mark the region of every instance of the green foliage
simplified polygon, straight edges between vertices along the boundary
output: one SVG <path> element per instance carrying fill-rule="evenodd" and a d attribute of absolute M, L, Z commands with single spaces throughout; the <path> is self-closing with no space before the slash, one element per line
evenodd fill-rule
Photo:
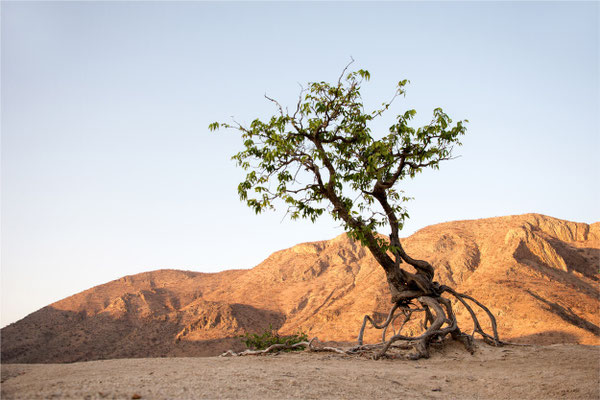
<path fill-rule="evenodd" d="M 285 336 L 281 336 L 274 331 L 272 325 L 270 325 L 268 330 L 266 330 L 261 334 L 252 333 L 254 334 L 247 333 L 241 336 L 243 343 L 250 349 L 263 350 L 274 344 L 281 344 L 292 345 L 301 342 L 308 341 L 308 337 L 307 334 L 300 331 L 293 335 Z M 298 347 L 298 348 L 286 350 L 289 351 L 303 350 L 302 348 Z"/>
<path fill-rule="evenodd" d="M 362 83 L 370 79 L 370 73 L 363 69 L 346 74 L 347 66 L 336 83 L 313 82 L 301 91 L 296 107 L 290 112 L 275 100 L 266 97 L 277 106 L 278 113 L 267 120 L 254 119 L 249 126 L 216 122 L 209 125 L 209 129 L 230 128 L 240 131 L 244 148 L 231 158 L 248 173 L 238 187 L 239 198 L 257 213 L 273 208 L 276 200 L 284 202 L 292 219 L 305 218 L 314 221 L 326 212 L 341 221 L 349 235 L 366 245 L 375 243 L 384 251 L 393 250 L 387 242 L 375 234 L 379 226 L 390 225 L 393 233 L 401 229 L 407 214 L 404 204 L 410 199 L 396 185 L 403 180 L 412 179 L 427 168 L 438 169 L 441 161 L 451 159 L 453 147 L 461 144 L 459 138 L 466 132 L 465 121 L 459 121 L 453 125 L 449 116 L 439 107 L 434 110 L 431 122 L 423 127 L 415 128 L 408 125 L 417 113 L 411 108 L 397 115 L 388 132 L 375 138 L 369 124 L 388 110 L 397 96 L 404 95 L 408 80 L 399 80 L 392 101 L 383 103 L 380 109 L 365 111 L 360 91 Z"/>

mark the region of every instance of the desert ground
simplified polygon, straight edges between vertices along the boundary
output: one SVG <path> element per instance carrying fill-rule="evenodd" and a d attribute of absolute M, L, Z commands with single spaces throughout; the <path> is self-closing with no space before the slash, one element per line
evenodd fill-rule
<path fill-rule="evenodd" d="M 596 346 L 570 345 L 492 347 L 484 344 L 478 344 L 474 355 L 468 354 L 458 342 L 432 348 L 431 358 L 414 361 L 399 359 L 375 360 L 329 353 L 283 353 L 274 355 L 231 357 L 148 358 L 91 361 L 66 364 L 2 364 L 2 399 L 74 398 L 83 399 L 213 399 L 289 399 L 364 398 L 393 399 L 410 398 L 437 399 L 600 399 L 600 348 Z"/>

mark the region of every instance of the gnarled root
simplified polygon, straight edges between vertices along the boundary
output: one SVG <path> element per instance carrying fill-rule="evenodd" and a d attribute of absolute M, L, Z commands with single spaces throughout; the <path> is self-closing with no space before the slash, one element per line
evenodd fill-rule
<path fill-rule="evenodd" d="M 359 346 L 363 345 L 363 337 L 365 329 L 367 322 L 370 322 L 372 326 L 378 329 L 384 329 L 383 333 L 383 337 L 382 341 L 385 341 L 385 335 L 388 325 L 393 322 L 394 318 L 394 312 L 398 309 L 400 305 L 399 303 L 395 303 L 389 313 L 387 318 L 382 325 L 378 325 L 369 315 L 365 315 L 362 326 L 359 333 L 358 338 L 358 344 Z"/>
<path fill-rule="evenodd" d="M 376 359 L 382 357 L 388 350 L 393 343 L 400 340 L 414 342 L 416 353 L 409 358 L 429 358 L 428 347 L 429 343 L 433 338 L 437 336 L 441 338 L 452 331 L 457 329 L 456 320 L 450 321 L 446 316 L 439 302 L 434 298 L 426 296 L 420 296 L 417 300 L 425 307 L 433 311 L 433 320 L 427 329 L 424 333 L 416 337 L 403 335 L 400 333 L 393 335 L 388 341 L 384 343 L 383 348 L 373 357 Z M 449 325 L 443 329 L 442 327 L 445 324 Z M 428 319 L 426 312 L 426 320 Z"/>
<path fill-rule="evenodd" d="M 381 348 L 374 356 L 375 359 L 382 358 L 395 342 L 402 341 L 413 346 L 414 352 L 409 355 L 410 359 L 429 358 L 429 344 L 435 340 L 442 341 L 448 334 L 455 340 L 460 341 L 469 352 L 473 353 L 474 334 L 478 333 L 486 343 L 496 346 L 507 344 L 499 340 L 496 319 L 489 309 L 472 297 L 458 292 L 446 286 L 440 286 L 440 293 L 447 292 L 458 300 L 468 311 L 473 321 L 473 333 L 469 335 L 462 333 L 459 328 L 450 300 L 441 296 L 422 296 L 415 298 L 422 308 L 411 308 L 407 305 L 402 306 L 402 310 L 405 317 L 400 327 L 399 332 L 386 341 L 385 336 L 389 325 L 393 327 L 394 321 L 401 315 L 393 316 L 395 310 L 399 308 L 398 302 L 394 305 L 386 321 L 380 326 L 374 323 L 370 317 L 365 317 L 359 336 L 357 348 L 364 347 L 363 343 L 364 327 L 368 320 L 376 329 L 383 329 Z M 409 336 L 402 334 L 401 330 L 410 319 L 413 313 L 419 311 L 425 312 L 423 326 L 426 330 L 420 336 Z M 468 301 L 472 302 L 486 313 L 490 321 L 492 329 L 491 335 L 484 331 L 471 305 Z"/>
<path fill-rule="evenodd" d="M 479 333 L 487 344 L 498 346 L 506 343 L 499 340 L 495 318 L 488 308 L 472 297 L 455 291 L 449 287 L 441 286 L 440 293 L 447 292 L 463 304 L 468 311 L 474 323 L 473 333 L 469 335 L 462 333 L 459 328 L 450 300 L 441 296 L 421 296 L 415 299 L 423 308 L 411 308 L 405 304 L 401 306 L 398 302 L 393 306 L 385 322 L 379 326 L 369 316 L 365 316 L 358 338 L 358 345 L 353 349 L 357 351 L 381 348 L 373 357 L 376 359 L 383 357 L 394 343 L 402 341 L 406 344 L 411 344 L 414 350 L 408 357 L 412 359 L 429 358 L 429 344 L 436 340 L 441 341 L 449 334 L 455 340 L 460 341 L 470 353 L 474 352 L 474 334 Z M 402 333 L 402 329 L 411 318 L 414 312 L 425 312 L 423 324 L 424 332 L 417 336 L 409 336 Z M 376 345 L 364 346 L 363 341 L 364 331 L 367 321 L 374 327 L 382 330 L 382 342 Z M 490 320 L 492 331 L 491 335 L 484 331 L 472 307 L 467 300 L 473 303 L 484 311 Z M 387 342 L 385 338 L 390 325 L 393 329 L 394 321 L 403 314 L 394 316 L 394 312 L 399 308 L 403 311 L 404 319 L 397 333 L 394 328 L 394 334 Z"/>
<path fill-rule="evenodd" d="M 470 314 L 474 324 L 473 333 L 477 333 L 481 335 L 486 343 L 496 346 L 503 344 L 499 339 L 496 322 L 495 318 L 488 308 L 472 297 L 464 294 L 459 293 L 444 285 L 442 289 L 452 295 L 463 304 Z M 470 300 L 486 312 L 490 320 L 493 332 L 493 336 L 490 335 L 483 331 L 483 330 L 472 307 L 468 304 L 466 300 Z"/>
<path fill-rule="evenodd" d="M 317 346 L 316 343 L 319 343 L 319 339 L 315 337 L 308 341 L 304 341 L 289 345 L 285 344 L 274 344 L 263 350 L 246 350 L 242 352 L 236 353 L 230 350 L 220 355 L 220 357 L 233 356 L 258 355 L 287 350 L 291 350 L 303 347 L 308 351 L 321 352 L 333 352 L 341 354 L 350 354 L 345 350 L 338 348 L 326 346 Z"/>
<path fill-rule="evenodd" d="M 439 286 L 439 295 L 422 295 L 415 298 L 420 307 L 404 300 L 393 305 L 385 321 L 378 325 L 370 315 L 365 316 L 359 333 L 357 346 L 347 349 L 318 345 L 319 341 L 316 337 L 310 340 L 289 345 L 285 344 L 275 344 L 263 350 L 248 350 L 238 353 L 230 350 L 220 356 L 233 356 L 260 355 L 275 352 L 303 348 L 307 351 L 332 352 L 345 355 L 366 355 L 375 353 L 372 357 L 376 359 L 386 356 L 390 348 L 414 349 L 407 357 L 411 359 L 429 358 L 429 345 L 436 341 L 442 341 L 448 334 L 455 340 L 460 341 L 471 354 L 474 352 L 474 333 L 481 335 L 486 343 L 496 346 L 508 344 L 499 340 L 495 318 L 488 308 L 472 297 L 455 291 L 447 286 Z M 442 293 L 448 293 L 459 301 L 469 312 L 474 324 L 473 331 L 470 335 L 464 333 L 459 329 L 458 324 L 450 299 L 441 296 Z M 426 331 L 417 336 L 402 334 L 402 330 L 416 313 L 425 313 L 422 325 Z M 364 333 L 368 322 L 377 329 L 382 330 L 382 341 L 374 344 L 364 344 Z M 487 315 L 491 324 L 492 334 L 485 333 L 472 306 L 469 301 L 482 309 Z M 394 334 L 386 341 L 386 334 L 391 326 Z M 395 321 L 403 316 L 397 332 L 394 326 Z M 400 309 L 401 313 L 395 314 Z"/>

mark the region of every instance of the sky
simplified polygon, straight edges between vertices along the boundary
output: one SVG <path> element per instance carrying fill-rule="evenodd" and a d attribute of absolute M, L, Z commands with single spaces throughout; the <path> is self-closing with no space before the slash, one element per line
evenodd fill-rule
<path fill-rule="evenodd" d="M 344 230 L 327 216 L 314 223 L 284 219 L 285 209 L 257 216 L 237 198 L 237 185 L 244 175 L 230 159 L 243 145 L 236 131 L 208 132 L 209 122 L 237 120 L 244 123 L 276 113 L 265 94 L 293 107 L 302 85 L 312 81 L 335 81 L 352 56 L 352 69 L 369 69 L 372 78 L 361 90 L 368 109 L 390 99 L 400 79 L 410 79 L 406 97 L 397 99 L 386 118 L 373 126 L 374 132 L 385 132 L 394 116 L 412 107 L 418 111 L 417 125 L 429 122 L 434 108 L 441 107 L 455 120 L 469 119 L 467 134 L 455 154 L 461 156 L 398 187 L 414 198 L 407 206 L 410 216 L 402 233 L 404 237 L 428 225 L 448 221 L 537 212 L 562 219 L 590 223 L 600 221 L 599 39 L 598 2 L 304 2 L 1 2 L 1 326 L 11 323 L 46 305 L 99 284 L 128 275 L 161 268 L 171 268 L 207 272 L 255 266 L 273 252 L 302 242 L 331 239 Z"/>

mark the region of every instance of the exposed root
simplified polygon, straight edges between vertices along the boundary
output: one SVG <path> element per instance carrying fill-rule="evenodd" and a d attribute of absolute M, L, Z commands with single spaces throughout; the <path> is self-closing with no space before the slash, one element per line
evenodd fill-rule
<path fill-rule="evenodd" d="M 362 326 L 359 332 L 357 342 L 359 346 L 363 344 L 363 338 L 364 332 L 367 322 L 370 322 L 372 326 L 378 329 L 386 329 L 389 324 L 393 321 L 393 317 L 394 313 L 399 307 L 401 303 L 395 303 L 390 311 L 386 320 L 382 325 L 378 325 L 369 315 L 365 315 Z M 385 330 L 383 336 L 385 339 Z"/>
<path fill-rule="evenodd" d="M 383 328 L 382 337 L 382 342 L 385 342 L 386 340 L 387 329 L 391 326 L 393 331 L 394 336 L 396 334 L 396 330 L 393 324 L 394 324 L 395 320 L 400 317 L 404 314 L 404 319 L 398 329 L 398 332 L 400 332 L 411 318 L 414 312 L 418 312 L 427 311 L 424 309 L 411 309 L 405 306 L 402 309 L 403 314 L 395 315 L 388 325 Z"/>
<path fill-rule="evenodd" d="M 497 326 L 495 318 L 488 308 L 472 297 L 465 294 L 459 293 L 446 286 L 442 286 L 443 291 L 450 293 L 463 304 L 470 314 L 474 324 L 474 328 L 471 337 L 476 333 L 480 334 L 483 338 L 485 342 L 491 345 L 498 346 L 504 344 L 504 343 L 500 341 L 497 330 Z M 476 315 L 471 306 L 467 303 L 465 299 L 470 300 L 486 312 L 490 320 L 493 332 L 493 336 L 486 333 L 482 328 Z"/>
<path fill-rule="evenodd" d="M 346 355 L 349 351 L 338 348 L 327 346 L 317 346 L 314 344 L 319 342 L 319 338 L 315 337 L 308 341 L 304 341 L 289 345 L 285 344 L 274 344 L 263 350 L 246 350 L 242 352 L 236 353 L 230 350 L 220 355 L 220 357 L 233 356 L 260 355 L 278 351 L 291 350 L 303 347 L 308 351 L 319 352 L 333 352 Z"/>
<path fill-rule="evenodd" d="M 401 341 L 412 344 L 415 351 L 408 356 L 410 359 L 429 358 L 429 344 L 435 340 L 443 340 L 449 333 L 453 339 L 461 342 L 469 352 L 474 353 L 474 334 L 478 333 L 486 343 L 496 346 L 509 343 L 500 341 L 497 330 L 497 326 L 495 318 L 488 308 L 472 297 L 455 291 L 449 287 L 441 286 L 440 292 L 448 292 L 464 305 L 470 314 L 474 324 L 473 334 L 469 335 L 462 333 L 459 328 L 450 300 L 441 296 L 421 296 L 416 299 L 423 308 L 403 308 L 405 318 L 400 327 L 399 332 L 386 341 L 385 336 L 388 325 L 393 323 L 398 316 L 393 317 L 393 312 L 399 307 L 393 307 L 387 320 L 380 326 L 372 322 L 371 318 L 365 317 L 359 338 L 359 346 L 362 345 L 362 338 L 366 321 L 370 321 L 375 328 L 383 329 L 381 349 L 374 356 L 375 360 L 384 356 L 395 341 Z M 425 311 L 425 316 L 421 326 L 426 331 L 417 336 L 411 336 L 401 333 L 402 329 L 415 311 Z M 471 301 L 485 312 L 490 320 L 492 331 L 491 335 L 484 331 L 472 307 L 467 301 Z"/>
<path fill-rule="evenodd" d="M 431 324 L 424 333 L 416 337 L 406 336 L 399 333 L 391 337 L 384 345 L 380 352 L 375 355 L 375 359 L 382 357 L 388 350 L 392 343 L 399 340 L 415 342 L 415 346 L 416 354 L 413 358 L 428 358 L 428 344 L 434 335 L 441 335 L 446 329 L 448 332 L 454 328 L 452 327 L 441 330 L 442 325 L 448 321 L 445 317 L 443 310 L 437 301 L 432 298 L 426 296 L 422 296 L 417 299 L 423 306 L 427 306 L 434 310 L 435 317 Z"/>
<path fill-rule="evenodd" d="M 396 302 L 391 309 L 385 321 L 378 325 L 370 315 L 365 315 L 358 337 L 358 345 L 348 349 L 318 345 L 319 341 L 316 337 L 309 341 L 305 341 L 290 345 L 284 344 L 275 344 L 263 350 L 248 350 L 238 353 L 228 351 L 220 356 L 228 356 L 261 355 L 273 352 L 303 348 L 307 351 L 320 352 L 332 352 L 345 355 L 367 355 L 371 354 L 374 359 L 389 357 L 388 352 L 391 348 L 413 350 L 407 357 L 411 359 L 429 358 L 429 344 L 438 341 L 443 341 L 447 335 L 462 343 L 472 355 L 474 351 L 474 337 L 475 333 L 479 334 L 487 344 L 498 346 L 511 343 L 500 341 L 495 318 L 488 308 L 472 297 L 455 291 L 447 286 L 438 286 L 440 295 L 420 296 L 415 299 L 420 305 L 420 307 L 410 302 Z M 448 293 L 459 301 L 468 310 L 473 322 L 473 331 L 470 335 L 461 332 L 450 299 L 441 296 L 442 293 Z M 403 329 L 415 314 L 423 312 L 424 316 L 421 325 L 425 331 L 419 335 L 415 336 L 403 334 Z M 368 321 L 374 328 L 382 330 L 382 341 L 374 344 L 364 344 L 364 333 Z M 468 301 L 472 302 L 486 313 L 490 321 L 492 334 L 486 333 L 482 327 L 472 306 Z M 391 326 L 393 335 L 386 341 L 386 334 Z M 403 317 L 397 331 L 394 326 L 394 322 Z M 400 309 L 401 313 L 395 314 Z"/>

